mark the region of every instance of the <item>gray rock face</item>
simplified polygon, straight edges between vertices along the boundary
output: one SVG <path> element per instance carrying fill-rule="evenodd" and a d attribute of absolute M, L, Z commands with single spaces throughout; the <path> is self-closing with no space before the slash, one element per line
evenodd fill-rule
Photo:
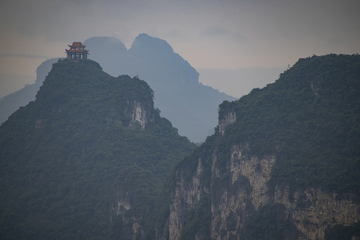
<path fill-rule="evenodd" d="M 219 119 L 219 134 L 223 136 L 225 135 L 225 130 L 226 126 L 230 125 L 236 121 L 236 112 L 229 112 L 222 118 L 224 119 Z"/>
<path fill-rule="evenodd" d="M 247 145 L 235 145 L 231 148 L 227 164 L 228 184 L 224 184 L 220 189 L 210 192 L 206 184 L 201 179 L 204 167 L 202 161 L 211 162 L 211 181 L 210 186 L 216 186 L 216 181 L 225 177 L 218 165 L 218 158 L 215 150 L 210 159 L 199 159 L 196 169 L 189 177 L 188 170 L 180 169 L 176 172 L 176 185 L 171 198 L 170 211 L 168 222 L 169 240 L 177 240 L 186 226 L 186 214 L 190 209 L 194 209 L 202 198 L 209 194 L 212 200 L 211 205 L 211 222 L 210 233 L 212 238 L 218 240 L 241 239 L 241 235 L 245 228 L 250 216 L 256 214 L 262 208 L 267 207 L 281 210 L 283 217 L 289 221 L 289 228 L 285 232 L 285 239 L 325 239 L 326 231 L 337 226 L 350 226 L 360 221 L 360 205 L 356 202 L 356 198 L 351 195 L 347 198 L 340 198 L 336 193 L 330 194 L 319 189 L 309 188 L 302 192 L 298 191 L 294 192 L 294 200 L 289 202 L 289 187 L 283 189 L 277 188 L 274 195 L 269 194 L 267 183 L 270 178 L 271 169 L 276 161 L 276 156 L 265 156 L 261 158 L 256 156 L 248 155 L 249 150 Z M 202 239 L 202 231 L 195 233 L 195 239 Z M 157 239 L 165 239 L 161 234 Z"/>
<path fill-rule="evenodd" d="M 131 120 L 130 125 L 136 122 L 138 122 L 140 125 L 142 130 L 144 130 L 147 124 L 151 121 L 153 121 L 153 119 L 151 115 L 151 109 L 147 109 L 145 105 L 145 104 L 135 101 L 133 102 L 129 102 L 127 103 L 131 106 L 130 109 L 131 109 L 129 113 L 125 113 L 130 117 Z"/>

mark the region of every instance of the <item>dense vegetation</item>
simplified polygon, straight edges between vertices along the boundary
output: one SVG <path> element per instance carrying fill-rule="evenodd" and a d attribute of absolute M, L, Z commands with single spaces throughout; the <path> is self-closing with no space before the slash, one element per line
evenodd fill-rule
<path fill-rule="evenodd" d="M 164 181 L 174 162 L 194 149 L 194 145 L 184 137 L 180 137 L 169 121 L 160 117 L 159 112 L 153 108 L 153 93 L 144 81 L 126 76 L 112 77 L 102 71 L 101 67 L 95 61 L 85 60 L 77 63 L 65 61 L 60 61 L 55 64 L 38 93 L 35 101 L 15 112 L 0 128 L 0 239 L 130 239 L 133 231 L 133 222 L 139 223 L 145 231 L 139 232 L 137 238 L 153 237 L 153 220 L 155 202 Z M 132 105 L 134 101 L 143 104 L 147 110 L 148 122 L 143 131 L 139 123 L 131 121 Z M 132 207 L 128 209 L 118 209 L 117 203 L 120 199 Z M 123 211 L 118 215 L 117 210 Z"/>
<path fill-rule="evenodd" d="M 210 216 L 197 214 L 211 208 L 206 200 L 211 196 L 211 202 L 216 204 L 225 189 L 230 192 L 241 188 L 246 192 L 251 190 L 248 180 L 239 178 L 240 183 L 232 184 L 229 177 L 229 163 L 231 147 L 235 145 L 249 145 L 249 151 L 242 154 L 261 157 L 274 154 L 276 161 L 271 173 L 271 178 L 268 184 L 271 194 L 276 186 L 280 187 L 289 187 L 289 200 L 293 202 L 293 193 L 297 190 L 302 191 L 309 187 L 319 188 L 329 193 L 336 192 L 341 197 L 353 196 L 360 197 L 360 55 L 339 55 L 331 54 L 326 56 L 315 56 L 300 60 L 292 67 L 280 75 L 278 80 L 262 89 L 255 89 L 249 94 L 233 102 L 223 102 L 219 108 L 219 119 L 223 119 L 229 112 L 236 112 L 236 122 L 226 128 L 225 137 L 216 133 L 207 139 L 205 143 L 194 151 L 193 154 L 183 159 L 176 167 L 172 178 L 173 184 L 168 184 L 167 191 L 171 194 L 174 190 L 176 180 L 176 170 L 191 179 L 196 170 L 198 159 L 202 160 L 204 170 L 201 176 L 202 187 L 212 190 L 208 193 L 202 192 L 203 199 L 194 210 L 189 211 L 189 217 L 185 221 L 185 226 L 182 232 L 182 239 L 189 239 L 199 235 L 210 239 Z M 289 219 L 283 218 L 280 211 L 272 206 L 266 206 L 255 213 L 251 203 L 247 208 L 250 215 L 240 235 L 245 239 L 282 239 L 286 236 L 297 235 L 296 230 L 288 232 L 294 226 L 290 224 Z M 211 160 L 214 153 L 217 158 L 217 166 L 219 170 L 220 178 L 212 177 L 211 166 Z M 350 229 L 359 229 L 356 225 Z M 159 218 L 160 223 L 165 218 Z M 264 231 L 268 234 L 263 235 Z"/>

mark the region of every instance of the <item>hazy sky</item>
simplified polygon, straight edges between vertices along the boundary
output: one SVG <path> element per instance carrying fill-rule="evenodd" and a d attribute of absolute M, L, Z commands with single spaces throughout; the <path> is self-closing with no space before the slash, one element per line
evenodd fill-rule
<path fill-rule="evenodd" d="M 129 48 L 137 35 L 143 33 L 166 40 L 173 48 L 179 54 L 195 68 L 235 68 L 264 67 L 268 68 L 292 65 L 300 58 L 331 53 L 351 54 L 360 52 L 360 0 L 218 0 L 184 0 L 178 1 L 148 0 L 144 1 L 128 0 L 2 0 L 0 4 L 0 74 L 19 74 L 33 76 L 34 81 L 36 67 L 47 58 L 58 57 L 65 57 L 65 47 L 75 41 L 82 41 L 95 36 L 110 36 L 117 37 Z"/>

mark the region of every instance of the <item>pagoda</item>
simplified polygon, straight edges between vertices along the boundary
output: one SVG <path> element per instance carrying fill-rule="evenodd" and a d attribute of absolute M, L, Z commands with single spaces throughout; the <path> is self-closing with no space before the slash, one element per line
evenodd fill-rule
<path fill-rule="evenodd" d="M 71 45 L 67 45 L 71 48 L 69 50 L 65 49 L 67 53 L 67 60 L 71 61 L 75 61 L 76 62 L 83 59 L 87 59 L 87 56 L 89 51 L 84 48 L 87 47 L 80 42 L 73 42 L 73 44 Z"/>

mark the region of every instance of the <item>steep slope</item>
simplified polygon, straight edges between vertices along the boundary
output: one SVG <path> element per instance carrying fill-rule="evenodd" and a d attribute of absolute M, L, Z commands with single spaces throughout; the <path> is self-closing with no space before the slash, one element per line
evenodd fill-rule
<path fill-rule="evenodd" d="M 186 137 L 180 137 L 169 121 L 160 117 L 159 112 L 153 108 L 153 92 L 144 81 L 126 76 L 112 77 L 105 73 L 96 62 L 86 60 L 76 63 L 63 60 L 55 64 L 36 96 L 36 100 L 21 108 L 13 114 L 0 126 L 0 239 L 135 239 L 145 239 L 154 235 L 152 223 L 155 200 L 165 178 L 176 160 L 191 152 L 194 147 Z"/>
<path fill-rule="evenodd" d="M 301 59 L 290 69 L 284 72 L 276 82 L 261 89 L 254 89 L 250 94 L 232 102 L 225 102 L 220 105 L 219 116 L 219 124 L 214 135 L 207 138 L 205 143 L 177 165 L 167 186 L 163 192 L 163 203 L 168 205 L 161 210 L 157 221 L 158 230 L 157 239 L 343 239 L 358 239 L 360 235 L 360 112 L 360 55 L 335 55 Z"/>
<path fill-rule="evenodd" d="M 100 37 L 90 38 L 84 42 L 91 54 L 90 58 L 98 62 L 103 66 L 105 71 L 114 76 L 125 74 L 132 76 L 139 76 L 146 81 L 155 92 L 155 106 L 160 109 L 164 117 L 168 118 L 176 128 L 178 128 L 180 134 L 186 136 L 193 142 L 201 142 L 205 140 L 206 136 L 210 135 L 217 123 L 217 109 L 219 104 L 225 100 L 234 100 L 236 99 L 210 87 L 201 85 L 198 80 L 199 75 L 193 67 L 179 55 L 175 53 L 170 45 L 165 41 L 161 39 L 152 37 L 145 34 L 140 34 L 134 41 L 130 49 L 126 51 L 125 46 L 118 40 L 117 42 L 114 38 Z"/>

